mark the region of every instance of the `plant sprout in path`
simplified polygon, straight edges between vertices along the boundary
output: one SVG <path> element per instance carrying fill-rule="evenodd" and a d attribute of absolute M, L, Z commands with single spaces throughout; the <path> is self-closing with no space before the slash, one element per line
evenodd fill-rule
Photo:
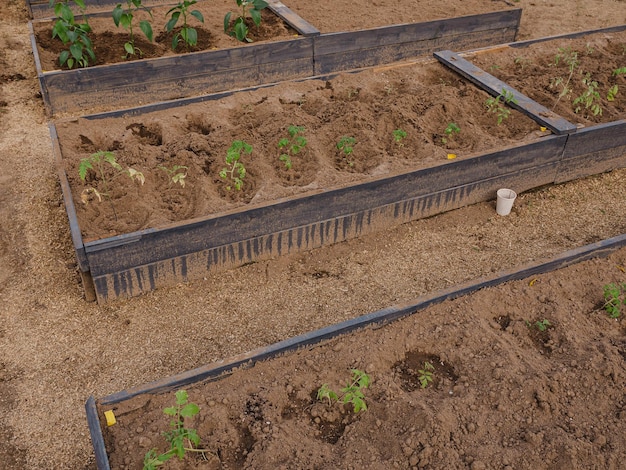
<path fill-rule="evenodd" d="M 252 146 L 240 140 L 235 140 L 227 151 L 226 160 L 227 167 L 224 167 L 219 174 L 222 179 L 232 181 L 236 190 L 241 190 L 243 186 L 243 180 L 246 175 L 246 169 L 244 165 L 240 160 L 242 153 L 250 154 L 253 150 Z M 227 184 L 226 189 L 230 191 L 231 189 L 231 185 Z"/>
<path fill-rule="evenodd" d="M 517 102 L 512 92 L 503 88 L 501 93 L 496 97 L 492 97 L 486 100 L 485 104 L 489 112 L 497 114 L 497 124 L 500 125 L 503 121 L 509 117 L 510 113 L 510 109 L 506 105 L 513 103 L 516 104 Z"/>
<path fill-rule="evenodd" d="M 180 390 L 175 393 L 176 401 L 175 406 L 165 408 L 163 411 L 166 415 L 173 417 L 170 423 L 170 431 L 162 433 L 170 445 L 170 447 L 166 452 L 158 455 L 156 449 L 152 449 L 147 452 L 144 458 L 143 470 L 154 470 L 176 455 L 182 461 L 187 452 L 198 452 L 202 453 L 209 452 L 205 449 L 198 449 L 197 447 L 201 442 L 196 430 L 185 427 L 184 423 L 184 419 L 193 417 L 199 413 L 199 408 L 197 404 L 188 401 L 188 393 L 184 390 Z"/>
<path fill-rule="evenodd" d="M 129 39 L 124 45 L 125 52 L 127 57 L 133 56 L 137 54 L 142 55 L 142 51 L 135 46 L 135 40 L 133 28 L 133 21 L 134 15 L 137 11 L 142 10 L 146 11 L 152 19 L 152 14 L 149 9 L 142 5 L 142 0 L 126 0 L 126 9 L 122 8 L 122 3 L 117 4 L 112 13 L 114 22 L 117 27 L 121 26 L 129 32 Z M 153 32 L 151 24 L 148 20 L 142 20 L 138 23 L 140 28 L 151 43 L 153 39 Z"/>
<path fill-rule="evenodd" d="M 189 26 L 187 20 L 189 14 L 204 24 L 204 18 L 201 12 L 197 10 L 190 10 L 188 9 L 198 1 L 194 0 L 184 0 L 173 7 L 166 14 L 171 16 L 166 25 L 167 32 L 171 32 L 176 25 L 180 17 L 182 17 L 182 27 L 180 31 L 174 35 L 172 42 L 172 49 L 176 49 L 176 48 L 181 38 L 188 49 L 189 48 L 195 46 L 198 40 L 196 29 Z"/>
<path fill-rule="evenodd" d="M 282 152 L 278 159 L 283 162 L 287 170 L 292 169 L 292 157 L 300 153 L 307 146 L 307 139 L 304 137 L 305 127 L 301 126 L 291 125 L 288 129 L 289 137 L 286 137 L 279 140 L 278 147 Z"/>
<path fill-rule="evenodd" d="M 321 401 L 328 401 L 329 406 L 336 402 L 340 402 L 344 404 L 352 403 L 354 412 L 357 413 L 362 410 L 366 410 L 367 408 L 364 395 L 362 390 L 370 385 L 370 377 L 363 371 L 356 369 L 351 369 L 351 379 L 347 382 L 345 387 L 340 390 L 341 394 L 334 392 L 327 384 L 323 384 L 318 390 L 317 399 Z"/>
<path fill-rule="evenodd" d="M 230 24 L 232 13 L 228 12 L 224 18 L 224 31 L 238 40 L 242 42 L 253 42 L 248 36 L 249 29 L 245 23 L 246 15 L 246 11 L 247 11 L 258 29 L 261 23 L 261 11 L 269 5 L 265 0 L 236 0 L 237 6 L 241 8 L 239 15 L 232 26 Z"/>

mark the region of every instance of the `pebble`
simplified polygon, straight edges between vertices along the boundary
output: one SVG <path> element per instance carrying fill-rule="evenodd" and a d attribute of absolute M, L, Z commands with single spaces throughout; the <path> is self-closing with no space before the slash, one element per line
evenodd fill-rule
<path fill-rule="evenodd" d="M 152 443 L 150 439 L 147 437 L 143 436 L 139 438 L 139 447 L 144 448 L 148 448 L 152 447 Z"/>

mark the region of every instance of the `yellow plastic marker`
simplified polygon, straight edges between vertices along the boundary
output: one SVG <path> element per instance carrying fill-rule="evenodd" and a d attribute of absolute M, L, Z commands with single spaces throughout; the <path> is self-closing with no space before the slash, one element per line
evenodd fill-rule
<path fill-rule="evenodd" d="M 104 415 L 106 419 L 107 426 L 113 426 L 115 423 L 116 425 L 116 419 L 113 411 L 112 410 L 108 410 L 104 412 Z"/>
<path fill-rule="evenodd" d="M 456 158 L 458 156 L 455 154 L 450 153 L 448 154 L 447 155 L 447 159 L 451 160 Z"/>
<path fill-rule="evenodd" d="M 529 282 L 529 286 L 532 287 L 538 280 L 539 279 L 535 278 L 533 279 Z"/>
<path fill-rule="evenodd" d="M 547 128 L 545 127 L 540 127 L 540 129 L 542 132 L 546 132 L 547 130 Z"/>

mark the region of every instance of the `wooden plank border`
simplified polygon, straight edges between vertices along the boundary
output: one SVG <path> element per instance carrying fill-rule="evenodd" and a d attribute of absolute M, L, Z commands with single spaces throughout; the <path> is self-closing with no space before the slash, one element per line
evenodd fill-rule
<path fill-rule="evenodd" d="M 444 51 L 438 51 L 433 54 L 439 61 L 493 96 L 499 96 L 505 90 L 513 94 L 513 100 L 506 104 L 523 113 L 549 129 L 557 135 L 574 133 L 577 129 L 576 125 L 571 123 L 547 108 L 524 95 L 506 83 L 500 80 L 476 66 L 458 54 L 449 50 Z"/>
<path fill-rule="evenodd" d="M 626 167 L 626 120 L 612 122 L 582 129 L 568 138 L 565 148 L 563 158 L 559 166 L 555 182 L 560 183 L 584 177 L 609 171 L 613 169 Z"/>
<path fill-rule="evenodd" d="M 420 23 L 397 25 L 350 32 L 327 33 L 316 37 L 314 43 L 314 54 L 315 74 L 319 75 L 372 66 L 423 56 L 442 49 L 465 49 L 514 41 L 517 34 L 522 12 L 521 8 L 496 12 L 438 20 Z"/>
<path fill-rule="evenodd" d="M 294 337 L 232 357 L 226 360 L 203 366 L 166 378 L 115 393 L 96 400 L 93 396 L 89 397 L 85 406 L 89 429 L 98 470 L 110 470 L 102 429 L 103 425 L 98 410 L 98 405 L 107 406 L 116 404 L 142 394 L 158 394 L 163 393 L 208 380 L 219 380 L 237 368 L 254 366 L 257 362 L 270 359 L 288 352 L 315 345 L 327 340 L 373 325 L 383 325 L 419 312 L 433 305 L 470 294 L 484 288 L 496 286 L 511 281 L 523 279 L 556 270 L 580 262 L 594 258 L 606 257 L 626 245 L 626 234 L 615 237 L 568 251 L 549 259 L 502 271 L 492 276 L 483 277 L 423 296 L 404 304 L 396 305 L 340 323 Z"/>

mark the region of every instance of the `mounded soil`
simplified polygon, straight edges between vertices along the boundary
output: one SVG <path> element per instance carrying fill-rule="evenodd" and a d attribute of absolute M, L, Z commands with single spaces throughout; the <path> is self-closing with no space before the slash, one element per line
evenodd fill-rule
<path fill-rule="evenodd" d="M 0 177 L 0 412 L 0 460 L 5 469 L 43 468 L 92 469 L 95 465 L 83 405 L 89 394 L 98 397 L 210 363 L 308 331 L 413 299 L 429 292 L 625 232 L 626 194 L 623 170 L 519 195 L 510 217 L 496 217 L 492 203 L 479 204 L 332 247 L 243 267 L 104 307 L 84 302 L 55 167 L 27 29 L 27 12 L 22 0 L 8 0 L 0 24 L 0 160 L 6 170 Z M 396 357 L 379 351 L 394 338 L 371 337 L 370 350 L 332 364 L 324 358 L 330 351 L 318 352 L 319 371 L 304 363 L 314 376 L 296 386 L 301 394 L 312 392 L 321 381 L 338 388 L 352 364 L 371 370 L 374 381 L 367 392 L 371 409 L 356 417 L 377 434 L 376 413 L 406 393 L 414 395 L 405 411 L 419 414 L 420 421 L 404 425 L 400 453 L 393 457 L 402 465 L 418 464 L 423 456 L 436 469 L 437 459 L 460 455 L 448 468 L 612 468 L 624 460 L 624 401 L 623 325 L 596 311 L 605 281 L 624 282 L 624 252 L 605 263 L 593 260 L 591 272 L 570 270 L 565 277 L 546 275 L 532 285 L 519 282 L 478 294 L 412 317 L 408 322 L 425 322 Z M 620 0 L 543 2 L 523 0 L 511 3 L 524 9 L 520 39 L 626 23 L 626 4 Z M 440 385 L 404 393 L 389 368 L 409 351 L 432 353 L 455 368 L 460 397 L 446 396 Z M 547 353 L 535 345 L 524 322 L 533 320 L 554 319 Z M 265 388 L 250 392 L 264 399 L 285 393 L 289 384 L 281 374 Z M 361 467 L 375 468 L 390 459 L 372 447 Z M 216 414 L 235 412 L 223 398 L 215 400 Z M 479 14 L 485 2 L 462 1 Z M 503 331 L 495 319 L 509 315 L 511 322 Z M 211 398 L 191 395 L 207 411 Z M 363 16 L 366 10 L 352 10 L 349 20 Z M 352 344 L 347 337 L 339 341 L 348 353 Z M 252 403 L 251 412 L 259 414 L 267 409 Z M 429 2 L 419 2 L 419 11 L 428 11 Z M 212 436 L 209 418 L 203 439 Z M 413 2 L 407 2 L 405 12 L 413 11 Z M 330 446 L 317 440 L 324 453 Z M 290 457 L 305 462 L 309 455 Z M 473 442 L 472 451 L 459 451 Z M 343 440 L 350 442 L 350 426 Z"/>

